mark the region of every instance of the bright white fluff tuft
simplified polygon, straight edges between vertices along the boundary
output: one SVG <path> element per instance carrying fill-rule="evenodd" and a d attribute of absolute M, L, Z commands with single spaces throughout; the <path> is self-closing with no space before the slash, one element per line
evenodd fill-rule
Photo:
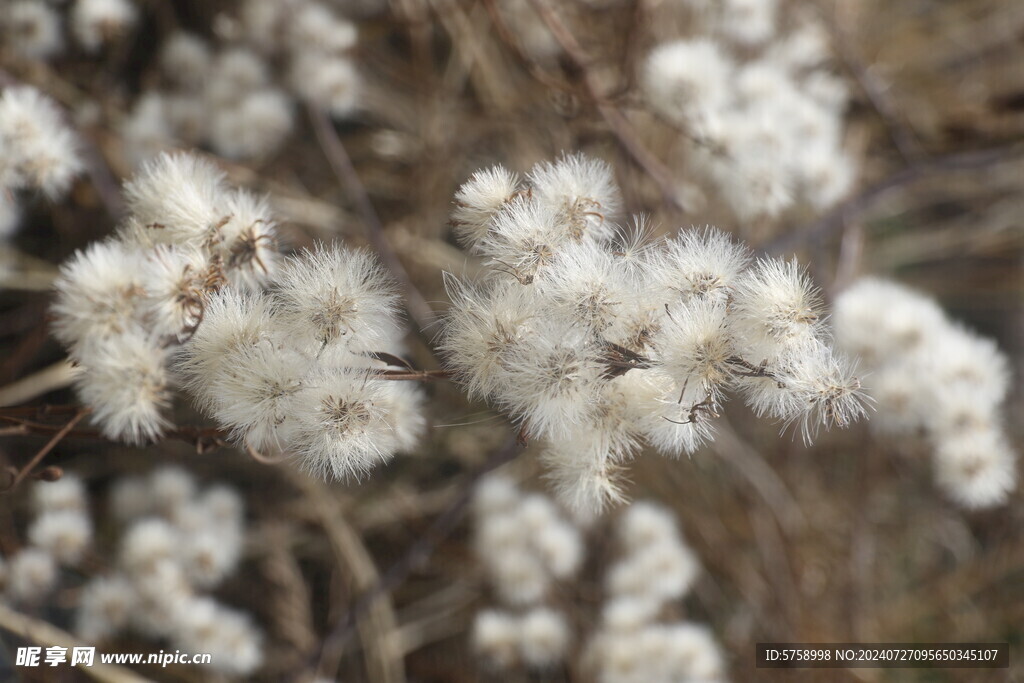
<path fill-rule="evenodd" d="M 556 506 L 541 494 L 524 494 L 508 480 L 493 475 L 481 483 L 474 506 L 478 514 L 474 548 L 498 594 L 508 604 L 521 606 L 536 604 L 543 600 L 554 581 L 568 579 L 578 571 L 583 559 L 582 539 L 576 527 L 562 517 Z M 495 495 L 502 501 L 496 504 Z"/>
<path fill-rule="evenodd" d="M 87 513 L 88 507 L 87 495 L 84 484 L 81 479 L 72 474 L 66 474 L 55 482 L 38 482 L 33 488 L 32 510 L 38 515 L 53 512 L 69 511 Z"/>
<path fill-rule="evenodd" d="M 356 353 L 379 350 L 395 338 L 397 331 L 396 316 L 398 308 L 398 299 L 392 282 L 369 252 L 361 250 L 346 250 L 335 247 L 322 247 L 299 258 L 288 259 L 275 283 L 275 298 L 280 303 L 281 321 L 287 335 L 301 344 L 306 342 L 314 347 L 342 346 Z"/>
<path fill-rule="evenodd" d="M 70 14 L 71 30 L 77 40 L 87 51 L 95 52 L 104 44 L 116 38 L 133 26 L 137 18 L 137 10 L 129 0 L 76 0 Z"/>
<path fill-rule="evenodd" d="M 6 10 L 6 16 L 0 18 L 0 31 L 5 37 L 6 42 L 21 56 L 28 59 L 47 60 L 60 53 L 64 48 L 60 14 L 44 0 L 15 0 L 10 2 Z"/>
<path fill-rule="evenodd" d="M 277 272 L 278 262 L 275 220 L 264 197 L 226 187 L 223 174 L 210 162 L 190 154 L 164 154 L 149 162 L 124 188 L 130 213 L 115 237 L 77 252 L 62 267 L 54 285 L 58 293 L 52 308 L 54 335 L 68 347 L 70 357 L 80 366 L 75 383 L 81 400 L 92 409 L 92 416 L 109 438 L 139 444 L 159 437 L 169 422 L 164 414 L 177 381 L 168 368 L 184 341 L 192 339 L 195 352 L 184 365 L 190 388 L 202 406 L 214 405 L 209 391 L 226 354 L 242 354 L 268 335 L 262 333 L 263 318 L 271 316 L 269 299 L 255 295 L 248 297 L 239 291 L 260 290 Z M 246 425 L 274 419 L 265 415 L 246 415 Z"/>
<path fill-rule="evenodd" d="M 5 589 L 6 596 L 17 603 L 28 604 L 38 603 L 52 591 L 58 581 L 58 569 L 53 555 L 44 549 L 29 547 L 18 551 L 7 563 L 7 583 Z"/>
<path fill-rule="evenodd" d="M 242 294 L 229 287 L 205 300 L 203 322 L 185 345 L 177 365 L 201 409 L 211 414 L 239 443 L 263 451 L 293 453 L 305 469 L 323 477 L 345 478 L 361 476 L 400 450 L 412 450 L 425 428 L 421 394 L 414 386 L 380 378 L 387 365 L 377 357 L 391 359 L 401 352 L 395 286 L 368 252 L 323 246 L 284 262 L 270 292 Z"/>
<path fill-rule="evenodd" d="M 53 101 L 34 88 L 26 86 L 4 88 L 0 101 L 0 149 L 3 153 L 0 162 L 0 187 L 7 190 L 31 189 L 40 191 L 51 199 L 61 198 L 68 190 L 74 177 L 82 171 L 84 164 L 81 158 L 77 136 L 67 126 Z"/>
<path fill-rule="evenodd" d="M 186 154 L 163 154 L 143 165 L 142 169 L 125 185 L 125 199 L 139 228 L 137 233 L 140 243 L 159 243 L 189 245 L 199 248 L 207 248 L 221 241 L 220 229 L 230 216 L 226 213 L 224 174 L 211 163 L 197 156 Z"/>
<path fill-rule="evenodd" d="M 472 398 L 483 398 L 511 416 L 525 435 L 548 441 L 542 458 L 559 500 L 583 519 L 622 499 L 619 481 L 622 468 L 647 443 L 667 455 L 693 454 L 710 437 L 727 393 L 737 389 L 757 412 L 786 423 L 798 421 L 808 439 L 819 426 L 845 426 L 865 413 L 852 365 L 832 352 L 814 288 L 796 263 L 764 259 L 752 265 L 749 249 L 711 226 L 681 231 L 675 238 L 648 243 L 642 221 L 629 234 L 609 221 L 620 201 L 608 166 L 573 155 L 535 166 L 521 185 L 502 167 L 475 173 L 457 193 L 456 230 L 472 250 L 485 258 L 483 273 L 476 283 L 444 276 L 451 303 L 437 342 L 446 365 Z"/>
<path fill-rule="evenodd" d="M 691 173 L 707 183 L 741 221 L 773 219 L 792 209 L 808 208 L 820 213 L 843 199 L 856 183 L 857 165 L 854 156 L 844 149 L 843 119 L 850 95 L 844 83 L 827 70 L 828 47 L 824 25 L 806 20 L 788 34 L 778 35 L 776 24 L 777 0 L 723 0 L 713 3 L 689 3 L 698 11 L 690 18 L 697 35 L 656 46 L 646 58 L 639 77 L 642 93 L 652 112 L 693 143 L 686 156 Z"/>
<path fill-rule="evenodd" d="M 455 207 L 451 215 L 451 222 L 460 241 L 469 249 L 475 249 L 492 228 L 492 220 L 501 208 L 515 197 L 519 193 L 520 183 L 518 176 L 498 164 L 491 168 L 476 171 L 456 192 L 454 200 Z"/>
<path fill-rule="evenodd" d="M 28 530 L 28 539 L 32 545 L 51 554 L 55 560 L 64 565 L 73 566 L 77 565 L 92 539 L 92 525 L 88 516 L 85 512 L 70 510 L 45 512 L 33 521 Z"/>
<path fill-rule="evenodd" d="M 837 298 L 833 317 L 837 344 L 860 356 L 868 370 L 867 385 L 877 403 L 877 416 L 871 423 L 880 437 L 924 438 L 932 447 L 936 482 L 953 501 L 969 509 L 1003 505 L 1016 485 L 1016 455 L 1003 430 L 1003 405 L 1012 377 L 1008 360 L 991 340 L 985 339 L 948 319 L 936 302 L 922 294 L 890 281 L 868 278 L 855 283 Z"/>

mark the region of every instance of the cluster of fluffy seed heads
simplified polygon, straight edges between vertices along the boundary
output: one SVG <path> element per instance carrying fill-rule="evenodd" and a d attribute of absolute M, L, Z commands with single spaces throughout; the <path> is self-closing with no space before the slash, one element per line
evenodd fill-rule
<path fill-rule="evenodd" d="M 498 475 L 492 475 L 480 483 L 474 499 L 475 533 L 474 548 L 498 599 L 506 607 L 485 609 L 476 614 L 472 636 L 474 648 L 489 665 L 498 669 L 521 667 L 532 669 L 549 669 L 561 663 L 567 655 L 571 641 L 571 630 L 566 615 L 546 603 L 556 582 L 569 579 L 579 570 L 583 557 L 583 544 L 579 530 L 563 517 L 551 500 L 541 494 L 521 492 L 510 480 Z"/>
<path fill-rule="evenodd" d="M 689 158 L 694 172 L 706 180 L 742 220 L 774 216 L 794 206 L 808 206 L 819 211 L 834 204 L 849 192 L 856 178 L 855 160 L 843 147 L 843 115 L 849 97 L 844 83 L 821 67 L 828 59 L 828 40 L 823 26 L 805 21 L 790 35 L 775 36 L 773 3 L 760 0 L 734 0 L 715 4 L 715 11 L 703 12 L 705 30 L 693 37 L 661 44 L 647 58 L 641 76 L 642 91 L 653 112 L 697 142 Z M 769 38 L 776 39 L 750 56 L 752 45 L 761 46 Z M 733 52 L 729 38 L 742 47 Z"/>
<path fill-rule="evenodd" d="M 933 299 L 893 282 L 870 278 L 855 283 L 836 299 L 833 319 L 837 344 L 860 357 L 870 373 L 865 381 L 879 411 L 871 426 L 882 436 L 926 440 L 933 450 L 936 479 L 943 490 L 958 503 L 969 508 L 991 507 L 1005 502 L 1016 483 L 1016 456 L 1003 429 L 1002 406 L 1011 380 L 1010 364 L 994 343 L 949 320 Z"/>
<path fill-rule="evenodd" d="M 27 530 L 28 545 L 8 557 L 0 558 L 0 599 L 18 604 L 38 604 L 55 588 L 59 580 L 59 566 L 77 567 L 92 541 L 92 527 L 86 491 L 81 481 L 73 476 L 66 476 L 55 482 L 39 482 L 33 488 L 32 510 L 35 515 Z"/>
<path fill-rule="evenodd" d="M 198 328 L 203 319 L 208 296 L 223 288 L 241 292 L 257 290 L 270 279 L 278 265 L 273 217 L 264 198 L 225 186 L 224 175 L 210 163 L 192 155 L 162 155 L 145 166 L 124 188 L 130 215 L 114 237 L 78 252 L 63 265 L 56 283 L 53 330 L 79 368 L 75 386 L 83 403 L 93 409 L 93 417 L 108 438 L 139 444 L 158 437 L 167 425 L 164 412 L 171 399 L 169 362 L 175 349 Z"/>
<path fill-rule="evenodd" d="M 858 383 L 847 360 L 831 352 L 815 288 L 796 263 L 766 258 L 753 262 L 748 250 L 712 228 L 684 230 L 671 239 L 646 244 L 641 229 L 619 237 L 611 217 L 619 206 L 617 188 L 605 163 L 571 155 L 554 162 L 538 164 L 523 181 L 501 167 L 476 172 L 457 193 L 452 223 L 469 250 L 486 258 L 483 278 L 473 283 L 447 279 L 452 302 L 439 342 L 449 368 L 474 398 L 484 398 L 513 417 L 528 437 L 547 439 L 549 447 L 543 456 L 563 503 L 580 513 L 595 512 L 619 495 L 614 472 L 647 442 L 665 454 L 693 453 L 712 433 L 712 424 L 728 391 L 738 391 L 758 414 L 788 423 L 799 422 L 807 439 L 820 426 L 844 426 L 864 413 Z"/>
<path fill-rule="evenodd" d="M 20 213 L 15 198 L 17 192 L 36 191 L 53 200 L 61 198 L 69 189 L 73 179 L 83 168 L 76 136 L 65 123 L 55 104 L 36 89 L 25 85 L 5 88 L 0 95 L 0 237 L 7 237 L 17 228 Z"/>
<path fill-rule="evenodd" d="M 132 156 L 139 161 L 173 144 L 208 144 L 220 155 L 240 159 L 263 158 L 277 151 L 293 130 L 296 96 L 340 118 L 349 115 L 358 104 L 359 78 L 350 56 L 357 39 L 356 25 L 336 15 L 327 4 L 314 1 L 245 0 L 237 17 L 219 16 L 223 41 L 212 44 L 195 34 L 180 32 L 169 37 L 162 45 L 160 63 L 163 86 L 147 91 L 137 102 L 123 129 Z M 277 63 L 286 65 L 283 76 L 274 72 Z"/>
<path fill-rule="evenodd" d="M 616 537 L 624 555 L 605 573 L 606 598 L 598 628 L 587 643 L 584 652 L 584 665 L 600 683 L 644 683 L 650 681 L 699 681 L 707 683 L 726 680 L 723 657 L 709 628 L 694 623 L 682 621 L 666 623 L 659 620 L 660 614 L 666 606 L 684 597 L 690 590 L 698 572 L 698 561 L 684 541 L 670 512 L 651 503 L 636 503 L 629 507 L 618 520 Z"/>
<path fill-rule="evenodd" d="M 322 246 L 285 261 L 268 294 L 227 289 L 207 299 L 202 324 L 184 347 L 181 368 L 187 385 L 202 408 L 243 445 L 263 452 L 295 454 L 305 469 L 325 477 L 345 478 L 366 472 L 399 451 L 411 450 L 423 432 L 422 393 L 413 383 L 388 379 L 388 373 L 404 373 L 388 366 L 400 362 L 401 331 L 395 287 L 370 252 Z"/>
<path fill-rule="evenodd" d="M 242 159 L 262 158 L 277 150 L 294 128 L 293 100 L 284 90 L 273 83 L 272 75 L 264 57 L 242 45 L 228 46 L 216 52 L 203 38 L 180 31 L 168 38 L 162 46 L 160 64 L 165 84 L 163 88 L 149 90 L 136 101 L 132 113 L 122 126 L 133 160 L 141 160 L 172 144 L 196 145 L 208 144 L 221 156 Z"/>
<path fill-rule="evenodd" d="M 76 615 L 76 633 L 87 642 L 104 642 L 127 630 L 155 640 L 169 640 L 172 648 L 213 654 L 209 666 L 228 675 L 248 675 L 262 664 L 261 636 L 247 615 L 230 608 L 205 595 L 236 570 L 241 557 L 245 532 L 244 503 L 234 490 L 218 485 L 200 489 L 187 471 L 167 466 L 144 478 L 128 477 L 117 482 L 111 492 L 110 500 L 113 516 L 126 527 L 120 539 L 116 566 L 104 575 L 92 578 L 83 586 Z"/>
<path fill-rule="evenodd" d="M 13 0 L 6 4 L 0 18 L 0 35 L 16 54 L 25 59 L 46 60 L 56 57 L 66 49 L 63 25 L 66 21 L 57 5 L 64 4 L 45 0 Z M 79 45 L 87 52 L 97 52 L 106 44 L 119 38 L 134 26 L 137 18 L 136 7 L 128 0 L 75 0 L 65 9 L 71 34 Z"/>
<path fill-rule="evenodd" d="M 673 516 L 666 510 L 648 502 L 631 505 L 617 521 L 616 536 L 624 554 L 605 573 L 606 598 L 598 624 L 582 649 L 580 668 L 588 672 L 588 678 L 603 683 L 645 683 L 649 681 L 700 681 L 708 683 L 725 680 L 723 658 L 709 629 L 689 622 L 662 623 L 662 612 L 689 592 L 699 571 L 698 561 L 681 536 Z M 553 503 L 541 494 L 526 494 L 501 475 L 492 475 L 481 483 L 474 499 L 475 551 L 503 608 L 486 608 L 476 614 L 472 632 L 472 647 L 487 665 L 496 670 L 523 669 L 539 672 L 564 664 L 569 657 L 574 631 L 564 612 L 548 604 L 555 579 L 567 582 L 579 572 L 584 555 L 580 531 L 561 516 Z"/>

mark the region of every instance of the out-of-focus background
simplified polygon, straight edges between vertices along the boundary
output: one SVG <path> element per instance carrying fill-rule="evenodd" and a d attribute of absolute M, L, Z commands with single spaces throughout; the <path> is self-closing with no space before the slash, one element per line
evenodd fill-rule
<path fill-rule="evenodd" d="M 61 346 L 48 335 L 50 288 L 58 266 L 76 250 L 111 234 L 121 217 L 120 183 L 158 149 L 198 149 L 226 172 L 231 182 L 269 195 L 286 252 L 337 239 L 350 246 L 369 245 L 367 199 L 379 219 L 383 237 L 436 317 L 447 307 L 442 273 L 473 276 L 480 264 L 455 241 L 449 221 L 453 194 L 474 170 L 498 163 L 519 172 L 563 152 L 582 151 L 611 163 L 625 199 L 620 222 L 641 214 L 657 236 L 695 225 L 715 224 L 765 253 L 801 259 L 829 300 L 861 275 L 895 279 L 934 297 L 953 319 L 996 341 L 1015 369 L 1003 415 L 1012 444 L 1024 444 L 1020 380 L 1024 314 L 1024 5 L 1008 0 L 780 0 L 774 19 L 778 38 L 732 43 L 735 60 L 752 60 L 797 27 L 813 22 L 828 56 L 814 68 L 845 87 L 840 143 L 857 171 L 844 195 L 827 206 L 791 205 L 775 215 L 741 218 L 728 196 L 694 169 L 694 158 L 709 148 L 708 137 L 668 122 L 647 104 L 642 83 L 645 58 L 656 45 L 693 36 L 698 0 L 546 0 L 547 16 L 528 0 L 322 0 L 322 10 L 358 33 L 316 58 L 279 44 L 300 17 L 316 26 L 300 2 L 128 0 L 130 20 L 98 1 L 0 0 L 0 89 L 30 84 L 54 100 L 81 139 L 86 169 L 60 202 L 32 193 L 18 195 L 21 218 L 0 247 L 0 399 L 6 404 L 65 406 L 75 402 Z M 937 488 L 927 446 L 881 439 L 864 423 L 819 435 L 812 445 L 730 400 L 721 437 L 688 460 L 645 455 L 629 466 L 627 496 L 668 506 L 703 567 L 694 589 L 665 615 L 709 625 L 723 652 L 729 680 L 992 681 L 1023 677 L 1024 511 L 1018 491 L 992 510 L 964 511 Z M 590 680 L 577 658 L 546 673 L 489 669 L 470 647 L 469 632 L 476 613 L 495 599 L 471 547 L 472 517 L 453 507 L 468 497 L 473 475 L 515 432 L 508 420 L 446 382 L 430 382 L 428 435 L 418 452 L 401 455 L 356 483 L 319 483 L 286 464 L 264 464 L 229 446 L 202 448 L 198 437 L 132 448 L 73 432 L 43 461 L 85 481 L 96 538 L 81 568 L 63 571 L 56 593 L 22 612 L 71 632 L 84 582 L 113 566 L 120 530 L 110 510 L 116 482 L 174 464 L 204 485 L 227 484 L 245 500 L 246 538 L 240 566 L 211 592 L 222 603 L 247 613 L 262 633 L 262 664 L 247 680 L 312 680 L 315 672 L 337 681 Z M 764 642 L 1010 642 L 1010 669 L 768 671 L 754 668 L 755 643 Z M 560 587 L 554 600 L 571 618 L 577 655 L 602 605 L 602 570 L 615 554 L 607 520 L 586 529 L 588 560 L 578 580 Z M 0 495 L 0 548 L 7 557 L 26 543 L 32 481 Z M 14 667 L 14 652 L 26 635 L 1 622 L 0 676 L 14 680 L 79 680 L 80 670 Z M 0 424 L 0 460 L 13 473 L 22 468 L 50 437 Z M 154 680 L 221 680 L 232 675 L 184 665 L 132 667 Z M 198 38 L 208 57 L 169 68 L 165 47 L 183 30 Z M 430 344 L 437 329 L 409 326 L 408 355 L 418 368 L 437 368 Z M 509 469 L 524 489 L 546 487 L 531 444 Z M 157 651 L 161 643 L 130 631 L 107 642 L 108 652 Z M 174 423 L 207 428 L 211 423 L 182 399 L 174 407 Z M 238 68 L 240 91 L 210 93 L 209 80 Z M 337 172 L 332 136 L 341 142 L 358 181 Z M 53 48 L 42 49 L 37 31 L 53 28 Z M 268 92 L 269 106 L 243 99 L 254 91 Z M 53 26 L 40 19 L 40 6 L 58 18 Z M 233 64 L 224 54 L 245 51 Z"/>

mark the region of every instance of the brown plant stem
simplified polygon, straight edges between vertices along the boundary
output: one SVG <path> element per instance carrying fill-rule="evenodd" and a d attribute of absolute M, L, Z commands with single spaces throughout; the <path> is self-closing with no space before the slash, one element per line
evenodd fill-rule
<path fill-rule="evenodd" d="M 679 197 L 676 182 L 670 170 L 643 144 L 632 125 L 619 108 L 608 100 L 590 66 L 593 61 L 558 15 L 545 0 L 530 0 L 531 4 L 581 75 L 585 89 L 601 115 L 625 151 L 644 172 L 653 179 L 660 189 L 664 200 L 678 210 L 684 209 Z"/>
<path fill-rule="evenodd" d="M 477 483 L 488 473 L 515 458 L 523 447 L 515 437 L 509 437 L 500 449 L 493 451 L 484 464 L 469 475 L 459 489 L 457 496 L 451 503 L 430 525 L 393 565 L 387 569 L 373 586 L 359 595 L 350 608 L 334 625 L 323 641 L 321 651 L 336 651 L 343 647 L 351 636 L 358 619 L 374 604 L 381 595 L 389 593 L 402 584 L 414 570 L 420 567 L 455 529 L 462 519 L 468 507 Z"/>
<path fill-rule="evenodd" d="M 72 431 L 76 424 L 90 413 L 91 409 L 83 407 L 64 425 L 54 435 L 33 457 L 28 463 L 21 468 L 8 487 L 4 491 L 14 490 L 64 438 Z"/>
<path fill-rule="evenodd" d="M 419 330 L 427 329 L 436 318 L 433 310 L 413 283 L 408 273 L 385 236 L 383 226 L 364 186 L 341 140 L 328 116 L 321 109 L 311 106 L 307 108 L 309 119 L 322 150 L 337 178 L 356 206 L 364 224 L 366 236 L 386 267 L 399 282 L 404 291 L 407 311 Z"/>

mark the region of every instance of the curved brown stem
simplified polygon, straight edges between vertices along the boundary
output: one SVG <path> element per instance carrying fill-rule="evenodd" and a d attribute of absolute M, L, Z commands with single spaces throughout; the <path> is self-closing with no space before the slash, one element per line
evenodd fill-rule
<path fill-rule="evenodd" d="M 10 491 L 15 489 L 56 446 L 62 440 L 72 431 L 75 426 L 79 422 L 91 412 L 91 409 L 83 407 L 78 409 L 77 413 L 62 427 L 53 436 L 33 457 L 28 463 L 21 468 L 8 487 L 3 491 Z"/>

